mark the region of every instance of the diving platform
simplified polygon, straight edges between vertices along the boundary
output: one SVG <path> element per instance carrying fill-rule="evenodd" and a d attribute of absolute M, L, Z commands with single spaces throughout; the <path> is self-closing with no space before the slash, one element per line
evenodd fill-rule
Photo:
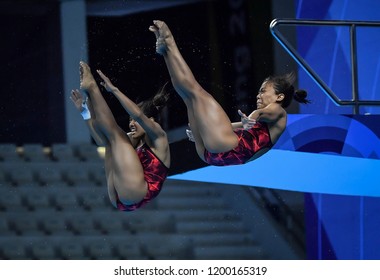
<path fill-rule="evenodd" d="M 169 179 L 196 181 L 244 186 L 269 188 L 312 193 L 364 196 L 380 197 L 380 142 L 379 115 L 368 116 L 358 115 L 321 115 L 295 114 L 289 116 L 286 130 L 274 147 L 261 157 L 244 165 L 219 167 L 215 166 L 208 166 L 172 175 Z"/>

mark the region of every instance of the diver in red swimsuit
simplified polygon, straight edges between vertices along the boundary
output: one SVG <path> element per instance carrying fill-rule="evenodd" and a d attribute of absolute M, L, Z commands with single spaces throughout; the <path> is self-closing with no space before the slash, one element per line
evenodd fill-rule
<path fill-rule="evenodd" d="M 287 120 L 287 114 L 284 108 L 288 107 L 293 99 L 301 103 L 309 103 L 306 91 L 302 90 L 295 91 L 293 84 L 295 78 L 293 74 L 287 74 L 282 76 L 268 77 L 262 84 L 257 95 L 257 109 L 247 116 L 239 110 L 238 112 L 241 117 L 241 122 L 232 123 L 220 104 L 198 83 L 189 67 L 180 52 L 170 30 L 164 21 L 155 20 L 149 28 L 156 36 L 156 52 L 163 56 L 174 87 L 183 100 L 187 108 L 188 119 L 191 130 L 187 131 L 189 138 L 195 142 L 197 154 L 205 162 L 214 165 L 225 165 L 242 164 L 261 156 L 275 144 L 285 129 Z M 265 129 L 256 129 L 263 126 Z"/>
<path fill-rule="evenodd" d="M 130 117 L 129 127 L 131 131 L 127 134 L 119 127 L 95 80 L 88 65 L 80 61 L 80 72 L 81 88 L 87 92 L 88 97 L 84 98 L 79 90 L 72 90 L 71 99 L 76 107 L 80 112 L 88 127 L 94 140 L 98 145 L 105 146 L 105 168 L 109 198 L 114 207 L 124 211 L 132 211 L 142 206 L 158 195 L 167 176 L 170 165 L 170 156 L 169 143 L 165 132 L 155 119 L 168 100 L 168 95 L 163 88 L 150 100 L 136 104 L 125 95 L 99 70 L 96 71 L 102 79 L 102 86 L 117 98 Z"/>
<path fill-rule="evenodd" d="M 144 177 L 146 182 L 148 186 L 148 190 L 144 198 L 140 202 L 130 205 L 123 204 L 118 198 L 117 202 L 117 209 L 124 211 L 132 211 L 144 205 L 150 201 L 157 196 L 160 192 L 163 184 L 168 174 L 169 169 L 154 153 L 146 143 L 136 149 L 138 155 L 141 163 L 143 167 Z"/>
<path fill-rule="evenodd" d="M 217 166 L 221 166 L 236 165 L 243 164 L 253 159 L 256 154 L 257 156 L 259 152 L 263 153 L 270 149 L 273 145 L 270 136 L 268 127 L 266 123 L 257 122 L 252 128 L 246 130 L 242 128 L 235 129 L 234 132 L 238 138 L 238 145 L 233 149 L 229 151 L 225 152 L 216 153 L 212 153 L 206 150 L 204 152 L 204 159 L 208 164 Z"/>

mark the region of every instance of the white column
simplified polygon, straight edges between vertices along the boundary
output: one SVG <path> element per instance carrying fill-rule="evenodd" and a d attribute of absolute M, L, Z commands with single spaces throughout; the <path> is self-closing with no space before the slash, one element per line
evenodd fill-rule
<path fill-rule="evenodd" d="M 62 48 L 63 82 L 65 114 L 66 130 L 66 135 L 67 143 L 83 143 L 91 141 L 91 137 L 87 128 L 81 116 L 73 105 L 69 97 L 72 89 L 79 89 L 80 80 L 79 79 L 79 60 L 88 61 L 87 31 L 86 16 L 86 4 L 85 0 L 78 0 L 74 1 L 66 0 L 61 0 L 61 34 Z"/>

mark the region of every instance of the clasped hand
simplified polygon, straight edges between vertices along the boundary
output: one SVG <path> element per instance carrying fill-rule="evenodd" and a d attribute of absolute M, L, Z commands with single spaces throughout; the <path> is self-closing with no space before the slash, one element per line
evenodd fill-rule
<path fill-rule="evenodd" d="M 243 127 L 244 131 L 245 130 L 251 129 L 256 123 L 256 120 L 252 119 L 251 119 L 244 114 L 241 110 L 238 110 L 238 114 L 241 116 L 241 120 Z"/>

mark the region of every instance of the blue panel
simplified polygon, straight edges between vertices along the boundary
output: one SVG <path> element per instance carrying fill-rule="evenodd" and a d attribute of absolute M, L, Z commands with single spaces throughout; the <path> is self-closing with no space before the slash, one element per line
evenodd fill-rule
<path fill-rule="evenodd" d="M 367 196 L 363 193 L 358 196 L 345 196 L 321 193 L 311 193 L 305 195 L 305 204 L 308 259 L 380 259 L 380 198 Z M 322 124 L 322 116 L 313 123 L 309 120 L 298 118 L 288 125 L 287 133 L 282 136 L 276 147 L 284 149 L 303 149 L 316 152 L 329 149 L 335 152 L 339 151 L 338 146 L 322 149 L 320 143 L 331 143 L 337 140 L 336 146 L 342 144 L 341 154 L 352 157 L 370 158 L 380 160 L 380 124 L 379 116 L 341 116 L 329 123 Z M 297 47 L 299 51 L 307 61 L 340 98 L 351 96 L 351 90 L 350 63 L 348 36 L 347 32 L 337 29 L 335 35 L 331 32 L 322 32 L 326 29 L 322 27 L 305 34 L 310 28 L 298 29 Z M 297 19 L 320 19 L 374 21 L 380 21 L 380 1 L 368 0 L 355 1 L 343 0 L 322 1 L 318 0 L 297 0 Z M 359 95 L 360 99 L 369 100 L 380 100 L 380 54 L 378 48 L 380 44 L 380 28 L 357 28 L 357 52 Z M 307 114 L 348 114 L 353 112 L 351 107 L 339 107 L 326 97 L 322 91 L 304 71 L 300 69 L 299 76 L 299 87 L 306 88 L 313 103 L 308 106 L 300 106 L 301 112 Z M 309 132 L 318 131 L 327 126 L 331 127 L 333 131 L 346 130 L 345 140 L 341 134 L 328 137 L 316 135 Z M 360 160 L 356 162 L 358 170 L 352 170 L 353 174 L 349 173 L 348 177 L 357 175 L 364 180 L 357 182 L 357 188 L 366 188 L 368 183 L 366 176 L 360 172 L 361 165 Z M 362 106 L 359 113 L 380 114 L 380 107 Z M 373 188 L 380 188 L 380 175 L 373 175 Z M 335 184 L 340 182 L 331 181 L 330 187 L 335 189 Z M 372 172 L 378 173 L 380 169 L 373 166 Z M 325 120 L 332 120 L 326 115 Z M 331 42 L 335 47 L 331 49 Z"/>
<path fill-rule="evenodd" d="M 376 115 L 370 116 L 326 115 L 288 115 L 288 123 L 285 133 L 280 138 L 274 147 L 279 149 L 321 153 L 332 152 L 351 157 L 380 158 L 380 129 L 378 124 L 380 123 L 380 116 Z"/>
<path fill-rule="evenodd" d="M 379 250 L 380 246 L 380 214 L 379 216 L 380 210 L 380 206 L 379 199 L 366 197 L 364 198 L 363 221 L 363 238 L 362 243 L 363 251 L 363 255 L 365 259 L 375 259 L 380 260 L 380 254 Z"/>
<path fill-rule="evenodd" d="M 329 195 L 327 196 L 323 196 L 322 206 L 322 211 L 320 219 L 322 222 L 322 226 L 328 238 L 329 242 L 321 245 L 325 251 L 330 250 L 334 252 L 337 259 L 357 259 L 360 254 L 360 214 L 359 216 L 360 198 L 355 196 L 350 197 L 334 195 Z M 339 243 L 335 241 L 339 239 Z"/>
<path fill-rule="evenodd" d="M 380 169 L 380 160 L 347 157 L 332 155 L 316 154 L 300 152 L 295 152 L 273 149 L 258 159 L 244 165 L 220 167 L 210 166 L 176 175 L 171 176 L 168 178 L 183 180 L 198 181 L 240 185 L 264 187 L 314 193 L 353 195 L 373 196 L 380 197 L 380 176 L 377 174 Z"/>

